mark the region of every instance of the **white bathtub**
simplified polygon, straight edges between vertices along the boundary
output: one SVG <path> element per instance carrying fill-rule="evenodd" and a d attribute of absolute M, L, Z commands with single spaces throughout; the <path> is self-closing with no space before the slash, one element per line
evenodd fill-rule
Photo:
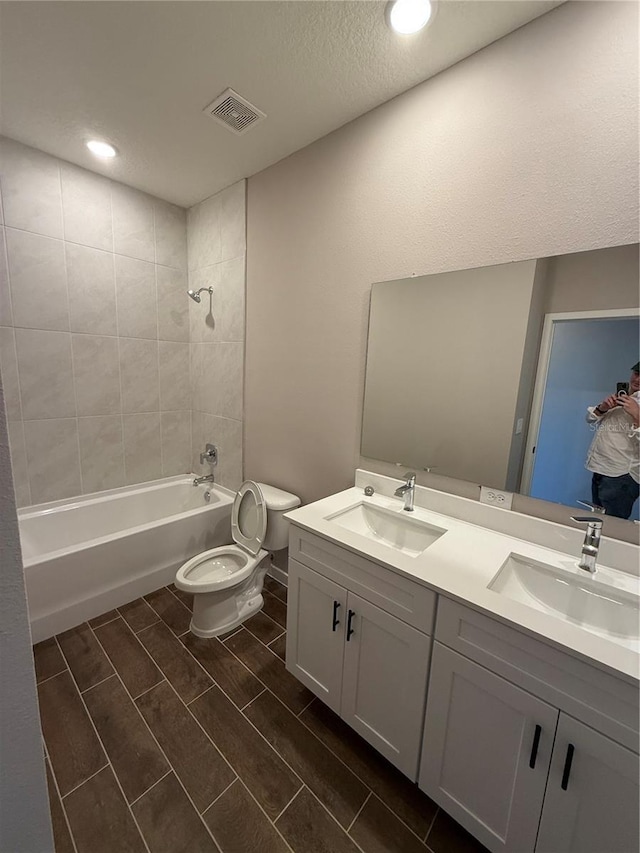
<path fill-rule="evenodd" d="M 26 508 L 18 512 L 28 601 L 33 641 L 38 642 L 171 582 L 182 563 L 199 552 L 231 541 L 230 519 L 234 493 L 222 487 L 193 486 L 191 477 L 181 476 Z"/>

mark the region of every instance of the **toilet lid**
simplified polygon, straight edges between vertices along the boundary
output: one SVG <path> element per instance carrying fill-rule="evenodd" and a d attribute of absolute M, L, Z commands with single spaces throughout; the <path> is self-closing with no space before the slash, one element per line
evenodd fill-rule
<path fill-rule="evenodd" d="M 238 491 L 234 501 L 231 520 L 232 534 L 234 541 L 251 555 L 257 555 L 265 538 L 267 522 L 267 511 L 264 497 L 259 486 L 254 481 L 245 481 Z"/>

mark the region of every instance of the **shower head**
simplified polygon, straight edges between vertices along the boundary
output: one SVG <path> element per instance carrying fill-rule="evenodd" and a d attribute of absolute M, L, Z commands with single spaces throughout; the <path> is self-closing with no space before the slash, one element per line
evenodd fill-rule
<path fill-rule="evenodd" d="M 209 294 L 213 294 L 213 287 L 208 288 L 201 288 L 197 291 L 195 291 L 190 289 L 186 292 L 188 292 L 188 296 L 194 300 L 195 302 L 200 303 L 201 301 L 200 293 L 204 292 L 208 292 Z"/>

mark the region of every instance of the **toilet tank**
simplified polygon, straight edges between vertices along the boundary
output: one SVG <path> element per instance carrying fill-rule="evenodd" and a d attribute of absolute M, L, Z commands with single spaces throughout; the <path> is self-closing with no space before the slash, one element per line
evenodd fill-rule
<path fill-rule="evenodd" d="M 267 507 L 267 524 L 266 535 L 263 546 L 266 550 L 275 551 L 286 548 L 288 544 L 289 523 L 283 516 L 287 512 L 299 506 L 301 502 L 297 496 L 285 491 L 264 483 L 258 483 Z"/>

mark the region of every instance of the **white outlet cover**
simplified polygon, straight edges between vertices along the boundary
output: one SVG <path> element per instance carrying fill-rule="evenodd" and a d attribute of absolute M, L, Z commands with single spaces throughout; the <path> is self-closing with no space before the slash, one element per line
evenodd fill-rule
<path fill-rule="evenodd" d="M 512 505 L 513 493 L 508 492 L 484 486 L 481 486 L 480 497 L 480 502 L 486 504 L 501 508 L 510 510 Z"/>

